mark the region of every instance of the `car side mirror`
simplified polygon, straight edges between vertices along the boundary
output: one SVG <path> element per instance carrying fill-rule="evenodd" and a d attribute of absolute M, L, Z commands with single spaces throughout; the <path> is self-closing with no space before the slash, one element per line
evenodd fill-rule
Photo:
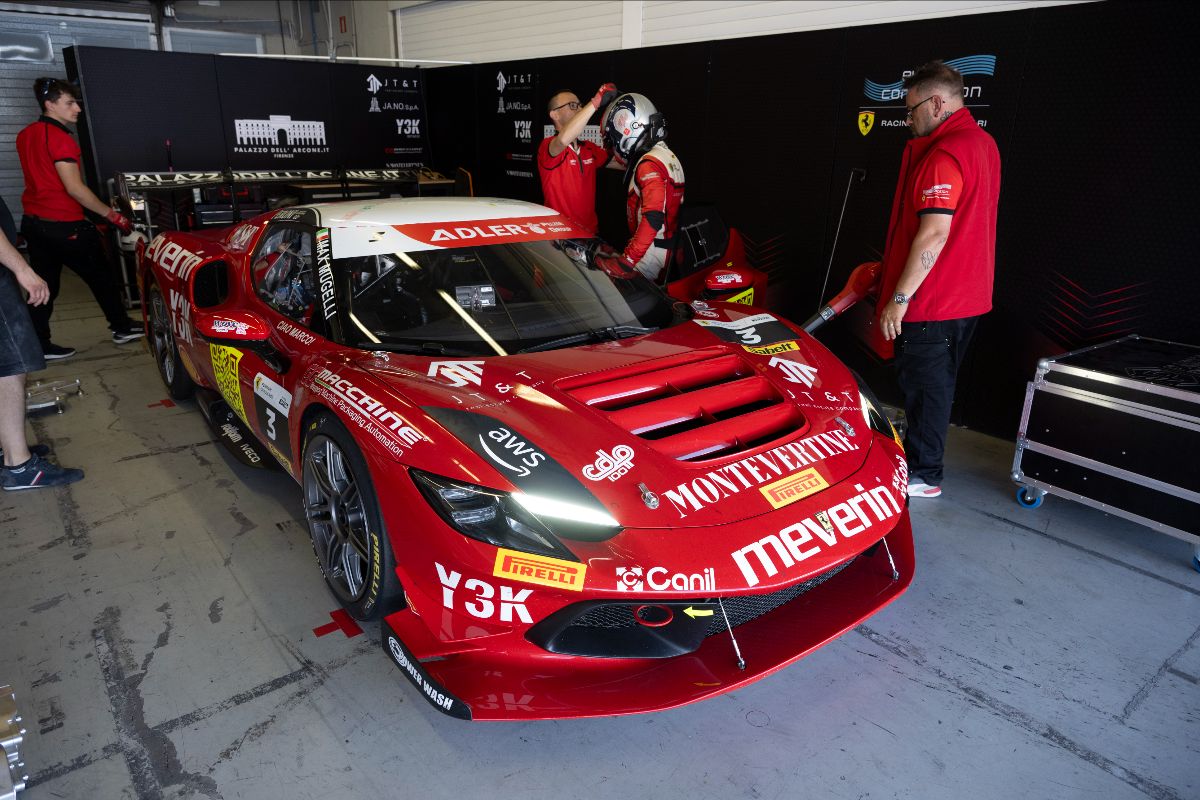
<path fill-rule="evenodd" d="M 196 310 L 195 315 L 195 326 L 202 337 L 209 342 L 249 348 L 250 345 L 264 343 L 269 339 L 272 329 L 268 322 L 252 312 L 236 310 L 217 312 L 208 312 Z"/>

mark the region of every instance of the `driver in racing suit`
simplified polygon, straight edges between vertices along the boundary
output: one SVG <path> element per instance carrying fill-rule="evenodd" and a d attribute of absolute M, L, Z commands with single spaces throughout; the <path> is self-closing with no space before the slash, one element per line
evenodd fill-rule
<path fill-rule="evenodd" d="M 629 93 L 620 96 L 609 105 L 601 124 L 606 144 L 612 149 L 615 160 L 626 166 L 625 180 L 628 187 L 627 221 L 632 235 L 622 254 L 622 261 L 651 280 L 659 280 L 673 247 L 679 208 L 684 198 L 684 171 L 677 156 L 666 146 L 666 121 L 644 95 Z"/>

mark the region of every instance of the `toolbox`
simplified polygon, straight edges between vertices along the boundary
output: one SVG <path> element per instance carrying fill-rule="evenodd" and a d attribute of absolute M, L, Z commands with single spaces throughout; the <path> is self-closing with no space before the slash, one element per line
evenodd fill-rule
<path fill-rule="evenodd" d="M 1011 478 L 1018 483 L 1017 500 L 1023 507 L 1036 508 L 1047 493 L 1062 496 L 1190 541 L 1200 540 L 1200 347 L 1133 335 L 1040 361 L 1033 381 L 1028 384 L 1019 428 Z"/>

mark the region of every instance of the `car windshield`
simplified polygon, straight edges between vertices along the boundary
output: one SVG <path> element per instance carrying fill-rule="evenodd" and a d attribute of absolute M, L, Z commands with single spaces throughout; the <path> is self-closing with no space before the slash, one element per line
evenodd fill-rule
<path fill-rule="evenodd" d="M 647 333 L 690 318 L 689 306 L 674 301 L 641 274 L 614 278 L 596 266 L 595 255 L 615 260 L 617 256 L 595 239 L 548 240 L 334 259 L 334 269 L 349 288 L 350 310 L 344 336 L 348 344 L 367 349 L 436 354 L 493 355 L 548 349 Z"/>

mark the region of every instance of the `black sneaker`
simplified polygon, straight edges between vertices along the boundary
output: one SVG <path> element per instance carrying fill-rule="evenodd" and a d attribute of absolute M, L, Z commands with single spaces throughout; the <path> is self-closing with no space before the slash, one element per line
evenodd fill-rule
<path fill-rule="evenodd" d="M 128 320 L 125 324 L 112 328 L 112 339 L 114 343 L 119 344 L 127 343 L 135 340 L 144 337 L 145 333 L 143 325 L 139 323 L 135 323 Z"/>
<path fill-rule="evenodd" d="M 13 467 L 0 467 L 0 481 L 5 491 L 14 491 L 59 486 L 76 482 L 84 478 L 83 470 L 62 467 L 35 455 L 24 464 Z"/>
<path fill-rule="evenodd" d="M 31 455 L 35 456 L 44 457 L 48 455 L 51 449 L 45 444 L 34 444 L 32 445 L 28 445 L 28 449 Z M 2 461 L 4 449 L 0 446 L 0 461 Z"/>
<path fill-rule="evenodd" d="M 68 358 L 76 354 L 76 350 L 73 348 L 60 346 L 50 342 L 45 342 L 42 346 L 44 358 L 47 360 L 55 360 Z"/>

